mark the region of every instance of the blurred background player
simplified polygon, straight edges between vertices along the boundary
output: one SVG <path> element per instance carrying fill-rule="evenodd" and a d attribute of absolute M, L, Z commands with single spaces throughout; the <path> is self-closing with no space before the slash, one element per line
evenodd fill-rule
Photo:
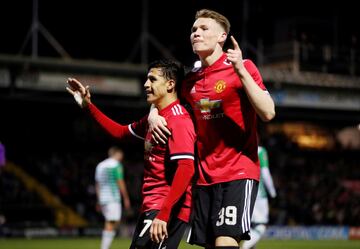
<path fill-rule="evenodd" d="M 97 199 L 103 215 L 105 219 L 104 229 L 102 233 L 101 245 L 101 249 L 109 249 L 116 234 L 116 230 L 120 222 L 122 212 L 121 205 L 121 199 L 123 199 L 125 209 L 130 210 L 130 201 L 124 179 L 123 167 L 122 162 L 124 156 L 123 151 L 118 147 L 114 146 L 109 148 L 108 153 L 108 158 L 102 161 L 97 165 L 95 174 Z"/>
<path fill-rule="evenodd" d="M 258 154 L 260 163 L 261 173 L 258 191 L 257 197 L 255 203 L 252 219 L 252 226 L 250 231 L 251 239 L 244 242 L 241 248 L 246 249 L 254 248 L 256 244 L 261 238 L 265 234 L 266 226 L 269 220 L 269 206 L 268 202 L 267 193 L 273 198 L 277 197 L 276 196 L 276 190 L 274 186 L 273 180 L 269 168 L 269 163 L 267 150 L 262 146 L 258 146 Z"/>

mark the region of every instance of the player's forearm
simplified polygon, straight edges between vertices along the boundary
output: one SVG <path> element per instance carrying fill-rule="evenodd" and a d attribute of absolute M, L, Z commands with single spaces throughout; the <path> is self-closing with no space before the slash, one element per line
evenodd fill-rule
<path fill-rule="evenodd" d="M 129 201 L 129 197 L 125 182 L 124 180 L 119 180 L 119 185 L 120 193 L 122 197 L 124 200 L 125 201 Z"/>
<path fill-rule="evenodd" d="M 129 131 L 127 126 L 126 125 L 122 125 L 114 121 L 108 117 L 97 108 L 94 104 L 90 103 L 87 107 L 88 112 L 95 121 L 108 133 L 112 136 L 120 139 L 127 135 L 128 135 Z"/>
<path fill-rule="evenodd" d="M 156 142 L 160 142 L 166 145 L 167 137 L 171 135 L 171 133 L 167 127 L 167 123 L 164 117 L 160 116 L 157 109 L 154 104 L 152 104 L 148 117 L 148 128 L 150 132 L 151 132 L 153 137 Z"/>
<path fill-rule="evenodd" d="M 151 104 L 150 111 L 149 109 L 148 121 L 150 124 L 153 123 L 155 123 L 155 121 L 158 117 L 159 116 L 158 112 L 159 114 L 158 110 L 154 104 Z"/>
<path fill-rule="evenodd" d="M 263 180 L 263 182 L 270 195 L 272 198 L 276 197 L 276 190 L 274 186 L 273 180 L 270 173 L 269 168 L 262 168 L 261 171 L 261 176 Z"/>
<path fill-rule="evenodd" d="M 263 121 L 269 121 L 275 117 L 275 106 L 273 100 L 268 92 L 260 88 L 247 70 L 244 68 L 238 75 L 243 84 L 244 88 L 249 100 L 256 112 Z"/>
<path fill-rule="evenodd" d="M 178 167 L 175 173 L 171 187 L 166 199 L 165 200 L 161 209 L 156 218 L 168 222 L 172 208 L 183 195 L 186 191 L 191 181 L 195 171 L 194 166 L 194 161 L 190 159 L 183 159 L 178 161 Z"/>

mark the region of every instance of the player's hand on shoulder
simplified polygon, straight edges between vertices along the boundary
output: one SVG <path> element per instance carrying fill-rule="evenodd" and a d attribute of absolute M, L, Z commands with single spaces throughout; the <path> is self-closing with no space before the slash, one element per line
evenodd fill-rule
<path fill-rule="evenodd" d="M 171 135 L 171 133 L 167 127 L 166 128 L 167 124 L 166 119 L 158 114 L 158 111 L 155 107 L 154 109 L 150 111 L 148 118 L 149 130 L 152 134 L 152 137 L 156 143 L 160 143 L 165 144 L 167 143 L 167 137 Z"/>

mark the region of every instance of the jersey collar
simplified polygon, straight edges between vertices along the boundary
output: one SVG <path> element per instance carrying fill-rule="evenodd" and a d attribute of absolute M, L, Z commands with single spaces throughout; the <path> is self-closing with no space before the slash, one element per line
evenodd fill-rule
<path fill-rule="evenodd" d="M 171 111 L 171 109 L 174 105 L 179 104 L 180 104 L 180 103 L 179 99 L 178 99 L 174 101 L 170 104 L 161 110 L 159 111 L 159 115 L 160 115 L 162 116 L 170 111 Z"/>

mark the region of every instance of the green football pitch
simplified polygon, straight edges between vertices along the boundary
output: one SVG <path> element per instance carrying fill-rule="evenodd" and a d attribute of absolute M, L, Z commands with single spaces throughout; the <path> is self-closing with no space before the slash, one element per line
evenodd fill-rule
<path fill-rule="evenodd" d="M 99 238 L 87 238 L 65 239 L 22 239 L 4 238 L 0 238 L 0 248 L 3 249 L 100 249 L 100 242 Z M 303 241 L 305 240 L 297 241 L 281 240 L 277 241 L 271 240 L 265 240 L 260 242 L 256 248 L 259 249 L 331 249 L 351 249 L 360 248 L 360 241 L 346 241 L 338 240 L 316 241 Z M 130 243 L 130 239 L 116 239 L 113 243 L 111 249 L 127 249 Z M 189 245 L 183 241 L 179 247 L 181 249 L 199 249 L 200 247 Z"/>

